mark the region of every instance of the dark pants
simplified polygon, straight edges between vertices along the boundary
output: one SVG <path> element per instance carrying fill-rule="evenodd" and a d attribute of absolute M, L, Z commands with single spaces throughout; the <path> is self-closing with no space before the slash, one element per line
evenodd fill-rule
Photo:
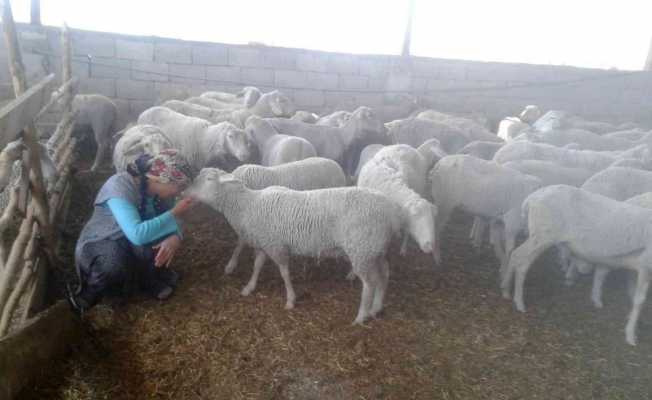
<path fill-rule="evenodd" d="M 90 307 L 96 304 L 105 294 L 130 295 L 138 288 L 146 290 L 153 293 L 160 289 L 162 283 L 159 276 L 160 269 L 155 267 L 155 252 L 151 246 L 135 246 L 125 238 L 114 240 L 105 240 L 89 243 L 84 246 L 82 259 L 90 261 L 79 265 L 79 276 L 81 284 L 79 295 Z"/>

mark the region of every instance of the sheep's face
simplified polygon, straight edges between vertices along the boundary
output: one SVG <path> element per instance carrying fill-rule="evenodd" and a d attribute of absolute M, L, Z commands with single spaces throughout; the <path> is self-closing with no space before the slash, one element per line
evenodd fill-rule
<path fill-rule="evenodd" d="M 235 156 L 239 161 L 244 162 L 249 160 L 251 156 L 251 143 L 246 132 L 245 131 L 234 126 L 232 126 L 227 130 L 225 144 L 229 153 Z"/>
<path fill-rule="evenodd" d="M 226 172 L 217 168 L 203 168 L 200 172 L 196 179 L 193 182 L 181 195 L 191 197 L 203 203 L 210 205 L 215 199 L 220 190 L 220 177 L 228 175 Z"/>
<path fill-rule="evenodd" d="M 250 108 L 254 106 L 259 100 L 262 94 L 258 88 L 254 87 L 245 87 L 241 92 L 243 99 L 243 103 L 246 108 Z"/>
<path fill-rule="evenodd" d="M 372 109 L 366 106 L 362 106 L 355 110 L 352 114 L 346 125 L 354 124 L 355 130 L 355 138 L 363 141 L 384 139 L 386 136 L 386 130 L 385 126 Z"/>
<path fill-rule="evenodd" d="M 274 91 L 267 94 L 268 98 L 268 103 L 272 112 L 274 116 L 279 117 L 289 117 L 293 115 L 295 111 L 295 107 L 291 100 L 284 94 L 279 91 Z"/>
<path fill-rule="evenodd" d="M 421 250 L 425 253 L 433 253 L 435 260 L 439 258 L 436 244 L 435 223 L 437 212 L 437 208 L 426 200 L 421 199 L 406 205 L 408 216 L 408 231 L 418 244 Z"/>

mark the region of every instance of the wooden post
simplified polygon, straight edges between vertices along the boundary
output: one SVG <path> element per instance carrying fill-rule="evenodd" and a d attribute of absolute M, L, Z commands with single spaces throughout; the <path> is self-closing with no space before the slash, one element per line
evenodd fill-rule
<path fill-rule="evenodd" d="M 402 52 L 402 56 L 407 57 L 410 55 L 411 36 L 412 30 L 412 24 L 414 12 L 415 4 L 415 0 L 409 0 L 409 6 L 408 17 L 405 34 L 404 39 Z"/>
<path fill-rule="evenodd" d="M 71 62 L 72 58 L 72 51 L 70 30 L 65 23 L 62 30 L 62 47 L 63 51 L 62 66 L 62 82 L 65 83 L 72 79 L 72 66 Z M 64 117 L 72 113 L 73 87 L 69 84 L 64 90 L 63 102 L 64 106 L 63 112 Z"/>
<path fill-rule="evenodd" d="M 647 71 L 652 71 L 652 38 L 651 38 L 646 61 L 644 66 L 644 70 Z"/>
<path fill-rule="evenodd" d="M 32 204 L 35 208 L 35 213 L 48 248 L 47 253 L 51 262 L 56 262 L 56 242 L 54 232 L 49 223 L 49 212 L 39 154 L 40 150 L 37 140 L 37 129 L 32 121 L 25 128 L 23 138 L 28 150 L 29 165 L 32 172 Z M 16 98 L 27 90 L 27 82 L 23 63 L 14 23 L 10 1 L 5 0 L 3 10 L 3 29 L 8 51 L 10 70 Z"/>
<path fill-rule="evenodd" d="M 41 25 L 40 6 L 40 0 L 31 0 L 31 21 L 30 21 L 32 25 Z"/>

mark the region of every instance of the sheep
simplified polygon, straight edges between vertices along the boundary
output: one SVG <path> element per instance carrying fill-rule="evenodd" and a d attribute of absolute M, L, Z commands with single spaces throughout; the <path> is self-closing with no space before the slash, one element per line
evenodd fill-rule
<path fill-rule="evenodd" d="M 458 129 L 442 123 L 424 119 L 415 118 L 415 119 L 396 120 L 385 124 L 388 130 L 387 134 L 393 144 L 407 144 L 415 148 L 419 146 L 429 139 L 434 138 L 439 140 L 444 151 L 450 155 L 457 152 L 471 141 L 467 136 Z"/>
<path fill-rule="evenodd" d="M 636 328 L 641 308 L 646 297 L 650 279 L 650 269 L 652 264 L 651 233 L 649 227 L 652 223 L 652 210 L 643 208 L 615 200 L 580 189 L 565 185 L 554 185 L 542 189 L 530 195 L 523 203 L 523 214 L 527 216 L 528 224 L 529 238 L 513 251 L 508 264 L 508 268 L 502 279 L 501 286 L 503 296 L 509 300 L 512 280 L 515 280 L 513 300 L 517 309 L 524 313 L 523 286 L 526 275 L 533 262 L 546 250 L 555 245 L 564 244 L 578 257 L 602 265 L 606 268 L 626 268 L 638 273 L 632 308 L 626 327 L 626 342 L 631 345 L 636 345 Z"/>
<path fill-rule="evenodd" d="M 540 132 L 545 132 L 555 130 L 575 128 L 588 130 L 600 134 L 615 131 L 617 128 L 611 124 L 600 122 L 589 121 L 577 116 L 572 115 L 564 111 L 556 110 L 551 110 L 538 119 L 533 124 L 533 128 Z"/>
<path fill-rule="evenodd" d="M 550 161 L 566 167 L 583 168 L 596 172 L 609 166 L 616 161 L 627 158 L 641 159 L 648 162 L 649 158 L 649 150 L 646 145 L 641 145 L 625 151 L 611 152 L 600 152 L 584 150 L 574 150 L 558 148 L 559 147 L 541 143 L 534 143 L 527 141 L 513 141 L 508 143 L 497 151 L 493 160 L 500 164 L 510 161 L 532 159 L 546 161 Z"/>
<path fill-rule="evenodd" d="M 532 127 L 528 124 L 523 122 L 518 118 L 514 117 L 507 117 L 499 122 L 498 132 L 497 136 L 505 141 L 509 141 L 513 140 L 522 133 Z"/>
<path fill-rule="evenodd" d="M 441 147 L 440 140 L 433 138 L 428 140 L 427 140 L 417 148 L 417 150 L 423 158 L 425 165 L 425 170 L 428 171 L 442 158 L 448 155 Z M 430 191 L 425 191 L 428 193 Z"/>
<path fill-rule="evenodd" d="M 250 116 L 245 123 L 245 132 L 254 142 L 257 146 L 262 166 L 274 166 L 311 157 L 316 157 L 317 153 L 313 145 L 308 141 L 300 137 L 279 134 L 269 122 L 257 116 Z"/>
<path fill-rule="evenodd" d="M 217 111 L 205 106 L 184 101 L 176 100 L 169 100 L 161 104 L 161 106 L 168 108 L 179 113 L 187 116 L 199 118 L 215 123 L 220 122 L 217 120 L 220 115 Z"/>
<path fill-rule="evenodd" d="M 207 121 L 198 118 L 185 116 L 169 109 L 164 107 L 157 106 L 148 109 L 139 115 L 138 124 L 154 125 L 159 127 L 175 148 L 179 150 L 196 172 L 207 166 L 222 165 L 228 161 L 228 157 L 232 156 L 241 162 L 247 162 L 251 156 L 250 143 L 245 132 L 227 122 L 212 125 Z"/>
<path fill-rule="evenodd" d="M 588 169 L 565 167 L 548 161 L 532 160 L 518 160 L 512 161 L 502 164 L 503 166 L 517 170 L 525 174 L 539 178 L 545 186 L 560 184 L 564 184 L 576 187 L 580 187 L 588 179 L 595 173 Z"/>
<path fill-rule="evenodd" d="M 261 95 L 255 104 L 249 107 L 237 106 L 239 107 L 231 107 L 227 109 L 215 110 L 215 115 L 214 120 L 218 122 L 229 122 L 238 127 L 243 128 L 246 121 L 250 116 L 254 115 L 265 118 L 270 118 L 274 117 L 283 118 L 290 118 L 295 112 L 295 107 L 290 99 L 286 95 L 279 91 L 275 90 Z M 205 103 L 212 101 L 209 99 L 202 99 Z"/>
<path fill-rule="evenodd" d="M 597 173 L 587 180 L 581 187 L 584 190 L 616 200 L 623 201 L 639 194 L 652 191 L 652 172 L 639 169 L 623 167 L 610 167 Z"/>
<path fill-rule="evenodd" d="M 413 112 L 419 108 L 419 101 L 417 97 L 409 94 L 400 93 L 385 94 L 382 104 L 374 107 L 374 109 L 377 114 L 379 119 L 384 123 L 399 119 L 408 117 Z"/>
<path fill-rule="evenodd" d="M 470 141 L 489 141 L 502 142 L 502 140 L 488 130 L 483 126 L 468 118 L 454 116 L 433 110 L 428 110 L 417 114 L 416 119 L 424 119 L 443 124 L 461 132 Z"/>
<path fill-rule="evenodd" d="M 434 167 L 430 173 L 431 189 L 433 201 L 438 208 L 438 218 L 436 222 L 436 236 L 440 238 L 440 233 L 446 225 L 453 211 L 458 208 L 472 215 L 485 218 L 491 221 L 501 220 L 504 225 L 504 244 L 498 240 L 492 240 L 496 254 L 501 262 L 501 273 L 506 266 L 506 261 L 515 244 L 516 236 L 522 231 L 524 223 L 521 219 L 520 207 L 523 200 L 526 196 L 538 189 L 543 185 L 540 179 L 503 166 L 494 162 L 482 160 L 469 155 L 450 155 L 441 159 Z"/>
<path fill-rule="evenodd" d="M 256 249 L 254 272 L 260 271 L 266 256 L 270 257 L 278 266 L 286 288 L 286 309 L 294 308 L 296 296 L 290 278 L 288 264 L 291 255 L 297 255 L 317 257 L 343 254 L 347 256 L 355 273 L 361 280 L 363 285 L 360 306 L 353 324 L 361 324 L 370 317 L 376 316 L 382 309 L 389 276 L 389 267 L 386 257 L 388 247 L 393 237 L 399 235 L 404 227 L 400 215 L 400 209 L 384 195 L 368 189 L 353 187 L 300 191 L 274 187 L 258 190 L 249 189 L 232 175 L 216 169 L 203 169 L 187 194 L 223 214 L 229 223 L 244 241 Z"/>
<path fill-rule="evenodd" d="M 353 177 L 356 183 L 359 176 L 361 170 L 364 165 L 375 156 L 375 154 L 385 147 L 384 145 L 380 144 L 369 144 L 361 151 L 357 166 L 355 171 Z"/>
<path fill-rule="evenodd" d="M 227 103 L 233 103 L 250 107 L 254 105 L 262 95 L 262 93 L 258 88 L 251 86 L 246 86 L 239 92 L 235 94 L 211 91 L 202 93 L 200 97 Z"/>
<path fill-rule="evenodd" d="M 478 141 L 474 141 L 469 143 L 459 150 L 456 154 L 464 154 L 474 156 L 486 160 L 492 160 L 495 154 L 505 143 L 494 142 Z"/>
<path fill-rule="evenodd" d="M 541 116 L 541 112 L 539 108 L 535 105 L 527 105 L 524 109 L 519 116 L 519 120 L 526 124 L 531 125 Z"/>
<path fill-rule="evenodd" d="M 642 144 L 650 144 L 652 141 L 652 135 L 645 135 L 639 139 L 634 141 L 623 138 L 608 136 L 602 136 L 586 130 L 578 129 L 569 129 L 565 130 L 551 130 L 544 133 L 526 132 L 515 139 L 523 139 L 536 142 L 551 144 L 560 147 L 573 143 L 578 144 L 582 150 L 605 151 L 626 150 Z"/>
<path fill-rule="evenodd" d="M 259 190 L 272 186 L 280 186 L 295 190 L 311 190 L 346 186 L 346 178 L 340 166 L 332 160 L 316 157 L 312 157 L 271 167 L 249 164 L 241 165 L 232 172 L 235 177 L 243 182 L 248 189 Z M 244 242 L 240 238 L 232 256 L 224 269 L 225 274 L 231 274 L 237 265 L 239 256 L 244 246 Z M 243 293 L 250 294 L 255 287 L 257 280 L 256 274 Z"/>
<path fill-rule="evenodd" d="M 97 94 L 79 94 L 74 96 L 72 103 L 73 112 L 77 112 L 75 123 L 75 128 L 88 128 L 92 129 L 97 148 L 95 158 L 91 168 L 91 172 L 96 172 L 100 167 L 107 153 L 110 149 L 112 135 L 117 129 L 117 119 L 118 113 L 116 105 L 112 100 L 105 96 Z M 58 97 L 58 105 L 63 106 L 63 96 L 60 96 L 60 91 L 54 91 L 51 96 Z"/>
<path fill-rule="evenodd" d="M 336 127 L 343 127 L 347 121 L 351 118 L 352 113 L 348 111 L 342 111 L 336 111 L 332 113 L 319 118 L 315 125 L 329 126 Z"/>
<path fill-rule="evenodd" d="M 362 167 L 357 183 L 357 187 L 365 187 L 378 190 L 387 196 L 403 209 L 408 223 L 407 230 L 411 237 L 418 243 L 421 250 L 425 253 L 431 253 L 437 265 L 442 261 L 437 250 L 435 230 L 435 220 L 437 216 L 437 208 L 424 198 L 427 169 L 426 161 L 416 149 L 406 145 L 393 145 L 385 147 L 379 151 Z"/>
<path fill-rule="evenodd" d="M 159 127 L 152 125 L 136 125 L 131 127 L 123 134 L 114 147 L 113 158 L 113 165 L 117 172 L 126 171 L 127 165 L 132 162 L 142 154 L 147 154 L 154 155 L 165 149 L 174 147 L 170 141 Z"/>
<path fill-rule="evenodd" d="M 234 103 L 228 102 L 224 102 L 207 97 L 195 96 L 186 99 L 185 102 L 192 104 L 199 105 L 216 110 L 230 110 L 239 109 L 243 108 L 243 104 Z"/>
<path fill-rule="evenodd" d="M 302 111 L 300 110 L 295 112 L 295 113 L 290 119 L 301 121 L 301 122 L 314 124 L 315 123 L 319 120 L 319 116 L 314 113 L 307 111 Z"/>
<path fill-rule="evenodd" d="M 280 133 L 304 138 L 310 142 L 316 150 L 318 156 L 336 160 L 350 177 L 353 173 L 361 151 L 366 145 L 375 143 L 386 144 L 387 140 L 384 127 L 374 112 L 368 107 L 363 106 L 355 110 L 350 118 L 342 128 L 309 124 L 282 118 L 271 118 L 265 119 Z"/>

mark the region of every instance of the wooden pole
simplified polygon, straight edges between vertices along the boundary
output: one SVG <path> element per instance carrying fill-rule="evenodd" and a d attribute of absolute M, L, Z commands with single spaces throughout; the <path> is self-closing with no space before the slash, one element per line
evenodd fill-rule
<path fill-rule="evenodd" d="M 32 203 L 36 211 L 36 216 L 48 248 L 47 252 L 50 262 L 56 263 L 56 243 L 54 231 L 49 223 L 49 212 L 39 154 L 40 154 L 37 131 L 32 121 L 25 128 L 23 138 L 28 150 L 29 165 L 32 172 Z M 26 76 L 16 32 L 10 1 L 4 0 L 3 15 L 2 23 L 9 56 L 9 65 L 16 98 L 27 90 L 27 83 Z"/>
<path fill-rule="evenodd" d="M 405 34 L 404 39 L 402 52 L 402 56 L 406 57 L 410 56 L 410 47 L 411 43 L 412 25 L 413 20 L 415 5 L 415 0 L 409 0 L 409 6 L 408 17 Z"/>
<path fill-rule="evenodd" d="M 40 6 L 40 0 L 31 0 L 31 24 L 34 25 L 41 25 Z"/>
<path fill-rule="evenodd" d="M 66 83 L 72 80 L 72 50 L 70 30 L 65 23 L 62 30 L 62 47 L 63 51 L 62 68 L 62 82 Z M 64 116 L 72 114 L 73 86 L 69 85 L 65 86 L 63 99 L 64 105 Z"/>
<path fill-rule="evenodd" d="M 646 61 L 644 66 L 644 70 L 647 71 L 652 71 L 652 38 L 651 38 Z"/>

